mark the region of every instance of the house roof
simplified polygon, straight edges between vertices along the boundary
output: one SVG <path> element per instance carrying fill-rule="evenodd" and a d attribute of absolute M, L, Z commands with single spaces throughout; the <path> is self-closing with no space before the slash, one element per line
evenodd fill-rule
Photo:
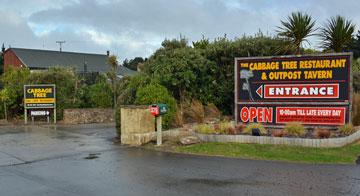
<path fill-rule="evenodd" d="M 108 55 L 96 54 L 82 53 L 68 52 L 64 52 L 45 50 L 32 49 L 18 48 L 10 48 L 7 50 L 12 50 L 16 55 L 25 65 L 31 69 L 47 69 L 51 67 L 58 66 L 64 67 L 75 68 L 76 72 L 84 72 L 85 64 L 87 72 L 107 72 L 110 68 L 107 62 Z M 124 67 L 119 65 L 118 71 L 118 75 L 122 75 L 122 76 L 135 74 L 137 72 Z"/>

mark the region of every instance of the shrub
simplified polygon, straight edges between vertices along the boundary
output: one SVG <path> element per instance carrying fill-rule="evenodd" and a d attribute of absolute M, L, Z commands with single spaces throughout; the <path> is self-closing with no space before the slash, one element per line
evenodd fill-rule
<path fill-rule="evenodd" d="M 223 134 L 227 134 L 232 135 L 236 134 L 236 133 L 235 129 L 231 123 L 232 122 L 223 121 L 218 124 L 214 125 L 215 129 L 218 132 L 216 133 Z"/>
<path fill-rule="evenodd" d="M 80 82 L 72 69 L 53 67 L 46 71 L 30 73 L 30 70 L 25 68 L 23 69 L 16 69 L 10 68 L 2 75 L 2 80 L 4 87 L 2 95 L 7 95 L 1 98 L 6 98 L 6 103 L 10 113 L 13 117 L 17 115 L 22 115 L 23 108 L 22 104 L 23 96 L 23 85 L 28 84 L 56 84 L 56 89 L 57 115 L 58 119 L 62 119 L 63 113 L 63 109 L 68 108 L 77 107 L 80 105 L 80 101 L 77 96 L 78 92 L 81 88 L 79 86 Z"/>
<path fill-rule="evenodd" d="M 214 130 L 218 132 L 220 132 L 220 124 L 214 124 Z"/>
<path fill-rule="evenodd" d="M 184 125 L 183 121 L 182 112 L 178 110 L 177 111 L 174 116 L 173 120 L 170 125 L 172 127 L 182 127 Z"/>
<path fill-rule="evenodd" d="M 301 136 L 305 135 L 305 129 L 303 125 L 301 123 L 297 122 L 289 122 L 291 123 L 287 123 L 284 129 L 288 135 L 297 136 Z"/>
<path fill-rule="evenodd" d="M 214 118 L 220 118 L 220 113 L 219 109 L 213 104 L 211 103 L 204 106 L 204 114 L 205 118 L 209 119 Z"/>
<path fill-rule="evenodd" d="M 180 103 L 180 107 L 182 110 L 182 114 L 183 114 L 182 118 L 184 123 L 203 123 L 204 121 L 204 108 L 201 102 L 197 100 L 186 100 Z"/>
<path fill-rule="evenodd" d="M 314 130 L 313 136 L 314 134 L 314 137 L 319 138 L 329 138 L 331 134 L 330 130 L 317 128 Z"/>
<path fill-rule="evenodd" d="M 202 124 L 198 125 L 193 128 L 196 132 L 204 134 L 214 134 L 216 132 L 214 128 L 211 126 L 207 124 Z"/>
<path fill-rule="evenodd" d="M 230 135 L 236 135 L 237 133 L 235 127 L 231 126 L 229 128 L 228 126 L 225 130 L 225 134 Z"/>
<path fill-rule="evenodd" d="M 353 117 L 352 122 L 355 126 L 360 125 L 360 94 L 356 93 L 357 94 L 353 94 L 353 106 L 352 104 Z M 358 87 L 359 89 L 359 86 Z"/>
<path fill-rule="evenodd" d="M 246 127 L 244 124 L 237 124 L 236 126 L 235 124 L 235 129 L 237 133 L 237 134 L 243 132 Z"/>
<path fill-rule="evenodd" d="M 344 124 L 346 125 L 339 126 L 338 129 L 341 133 L 345 135 L 349 135 L 355 132 L 356 131 L 352 124 Z"/>
<path fill-rule="evenodd" d="M 131 80 L 134 78 L 132 77 L 126 76 L 119 81 L 118 80 L 117 87 L 117 93 L 118 97 L 117 98 L 117 105 L 129 105 L 134 104 L 136 96 L 136 89 L 131 88 L 130 86 Z"/>
<path fill-rule="evenodd" d="M 109 108 L 113 106 L 113 95 L 112 91 L 111 86 L 108 82 L 104 81 L 106 82 L 100 82 L 92 85 L 87 88 L 86 93 L 86 94 L 88 98 L 88 103 L 91 107 L 98 108 Z"/>
<path fill-rule="evenodd" d="M 144 104 L 148 105 L 156 103 L 162 103 L 167 104 L 168 108 L 168 112 L 163 117 L 163 124 L 164 128 L 169 128 L 175 116 L 175 114 L 177 110 L 176 100 L 171 96 L 165 87 L 155 82 L 153 82 L 143 87 L 141 87 L 137 90 L 135 103 L 138 104 Z"/>
<path fill-rule="evenodd" d="M 267 134 L 267 131 L 262 124 L 256 123 L 252 123 L 248 125 L 247 125 L 243 132 L 244 133 L 248 134 L 252 134 L 252 130 L 255 129 L 259 129 L 261 135 L 263 135 Z"/>
<path fill-rule="evenodd" d="M 39 72 L 31 73 L 29 80 L 29 84 L 56 84 L 56 97 L 57 117 L 59 120 L 63 118 L 63 110 L 67 108 L 75 108 L 79 106 L 81 100 L 77 99 L 77 94 L 80 89 L 78 85 L 80 82 L 72 69 L 63 68 L 57 67 L 53 67 L 48 70 L 43 72 Z"/>
<path fill-rule="evenodd" d="M 235 135 L 238 133 L 236 127 L 235 128 L 231 122 L 222 121 L 224 122 L 217 123 L 219 124 L 214 124 L 213 129 L 214 127 L 214 131 L 218 134 L 222 134 Z M 240 130 L 239 132 L 241 132 Z"/>
<path fill-rule="evenodd" d="M 23 108 L 22 104 L 24 95 L 23 85 L 28 84 L 28 79 L 30 75 L 30 70 L 26 68 L 22 69 L 16 69 L 12 67 L 9 67 L 3 75 L 2 74 L 1 81 L 4 86 L 1 93 L 2 94 L 1 99 L 6 103 L 9 116 L 12 117 L 23 114 Z"/>
<path fill-rule="evenodd" d="M 272 132 L 272 136 L 275 137 L 284 137 L 286 134 L 287 133 L 283 130 L 273 130 Z"/>
<path fill-rule="evenodd" d="M 229 122 L 224 121 L 219 123 L 220 129 L 220 130 L 224 131 L 231 127 L 233 127 L 233 125 Z"/>

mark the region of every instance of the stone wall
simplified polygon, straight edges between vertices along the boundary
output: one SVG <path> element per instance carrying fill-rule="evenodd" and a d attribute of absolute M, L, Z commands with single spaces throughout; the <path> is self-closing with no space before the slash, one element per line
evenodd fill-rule
<path fill-rule="evenodd" d="M 88 109 L 65 109 L 63 115 L 63 120 L 65 124 L 77 124 L 96 123 L 110 123 L 114 122 L 114 109 L 110 108 L 110 109 L 90 108 Z"/>
<path fill-rule="evenodd" d="M 121 134 L 121 143 L 131 145 L 140 145 L 148 142 L 152 139 L 152 135 L 155 131 L 155 118 L 150 114 L 149 109 L 145 106 L 121 106 L 120 109 Z"/>

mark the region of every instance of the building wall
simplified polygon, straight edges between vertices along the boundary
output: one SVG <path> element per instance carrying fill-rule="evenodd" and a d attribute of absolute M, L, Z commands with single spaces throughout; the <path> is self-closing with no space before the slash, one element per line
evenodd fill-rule
<path fill-rule="evenodd" d="M 24 66 L 22 62 L 21 61 L 11 49 L 7 49 L 9 50 L 5 51 L 4 56 L 4 71 L 6 71 L 10 65 L 11 65 L 16 68 L 20 68 Z"/>

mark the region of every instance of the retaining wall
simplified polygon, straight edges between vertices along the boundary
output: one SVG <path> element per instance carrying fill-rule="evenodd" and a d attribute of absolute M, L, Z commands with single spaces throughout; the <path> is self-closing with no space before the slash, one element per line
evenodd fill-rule
<path fill-rule="evenodd" d="M 338 147 L 342 147 L 348 144 L 350 144 L 360 139 L 360 130 L 349 136 L 339 138 L 317 139 L 295 138 L 277 137 L 261 136 L 239 135 L 220 135 L 202 134 L 194 132 L 192 133 L 195 135 L 201 140 L 207 142 L 223 142 L 246 143 L 266 144 L 281 145 L 297 146 L 310 147 L 321 148 Z"/>

